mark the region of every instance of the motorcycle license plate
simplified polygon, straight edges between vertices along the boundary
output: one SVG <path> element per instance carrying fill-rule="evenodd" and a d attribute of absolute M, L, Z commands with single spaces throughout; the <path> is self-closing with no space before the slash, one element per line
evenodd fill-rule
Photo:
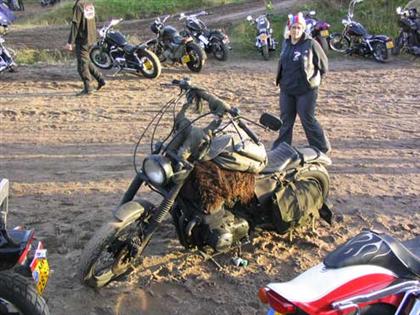
<path fill-rule="evenodd" d="M 186 54 L 188 55 L 184 55 L 182 58 L 182 62 L 184 63 L 187 63 L 191 61 L 190 55 Z"/>
<path fill-rule="evenodd" d="M 394 43 L 392 41 L 388 41 L 387 43 L 386 41 L 386 48 L 389 49 L 395 48 L 394 47 Z"/>
<path fill-rule="evenodd" d="M 49 276 L 50 270 L 48 262 L 46 255 L 46 249 L 42 249 L 42 243 L 40 242 L 36 251 L 35 256 L 30 265 L 30 268 L 32 272 L 32 276 L 35 282 L 37 291 L 41 296 L 47 284 Z"/>
<path fill-rule="evenodd" d="M 329 31 L 327 30 L 322 30 L 320 33 L 322 37 L 328 37 L 329 35 Z"/>
<path fill-rule="evenodd" d="M 260 36 L 260 40 L 265 41 L 267 40 L 268 36 L 265 34 L 261 34 Z"/>

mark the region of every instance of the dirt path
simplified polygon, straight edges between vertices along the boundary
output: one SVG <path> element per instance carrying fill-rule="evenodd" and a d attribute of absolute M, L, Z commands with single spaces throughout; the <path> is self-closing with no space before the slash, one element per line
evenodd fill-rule
<path fill-rule="evenodd" d="M 202 73 L 193 76 L 182 68 L 165 68 L 160 79 L 151 81 L 126 74 L 110 79 L 103 92 L 82 99 L 73 95 L 81 86 L 74 66 L 38 66 L 20 69 L 19 73 L 2 75 L 2 94 L 0 100 L 0 175 L 11 179 L 10 225 L 24 224 L 36 229 L 37 235 L 46 242 L 53 272 L 45 294 L 53 315 L 132 314 L 263 314 L 264 306 L 259 303 L 256 295 L 259 287 L 273 280 L 286 280 L 320 261 L 324 254 L 365 227 L 384 230 L 404 240 L 420 233 L 420 129 L 419 103 L 420 67 L 407 61 L 394 62 L 384 65 L 360 59 L 333 60 L 331 70 L 320 92 L 318 118 L 329 134 L 333 148 L 331 174 L 331 194 L 338 220 L 332 228 L 321 222 L 317 235 L 308 232 L 298 236 L 292 244 L 286 237 L 267 232 L 257 233 L 243 255 L 249 262 L 247 269 L 232 266 L 227 255 L 216 258 L 224 267 L 220 272 L 212 262 L 203 260 L 199 255 L 184 250 L 177 241 L 174 228 L 168 220 L 159 231 L 151 245 L 143 266 L 136 273 L 97 292 L 80 285 L 76 278 L 81 249 L 97 228 L 106 221 L 133 176 L 132 151 L 137 138 L 153 115 L 176 91 L 159 86 L 173 79 L 191 76 L 195 84 L 204 86 L 232 104 L 239 104 L 242 112 L 256 120 L 262 111 L 278 112 L 278 92 L 273 82 L 276 60 L 265 62 L 257 59 L 223 63 L 210 61 Z M 295 144 L 305 144 L 305 138 L 298 122 L 295 131 Z M 257 130 L 268 147 L 276 135 Z M 161 131 L 170 128 L 170 118 L 164 119 Z M 154 200 L 155 196 L 144 194 Z"/>
<path fill-rule="evenodd" d="M 8 41 L 18 48 L 45 49 L 62 49 L 68 36 L 69 30 L 69 25 L 40 26 L 28 29 L 23 29 L 11 30 L 8 36 Z M 262 14 L 265 10 L 264 1 L 251 1 L 243 4 L 229 5 L 213 8 L 208 11 L 212 14 L 202 19 L 210 26 L 225 26 L 245 18 L 249 14 Z M 154 19 L 149 17 L 149 19 L 125 21 L 118 28 L 125 34 L 135 38 L 135 39 L 143 41 L 153 37 L 150 29 L 150 25 Z M 275 0 L 273 3 L 273 10 L 277 12 L 284 12 L 284 10 L 292 8 L 296 2 L 292 0 Z M 171 24 L 181 29 L 182 25 L 177 18 L 172 18 Z M 31 6 L 26 14 L 34 15 L 40 8 Z M 301 4 L 307 0 L 300 0 Z"/>

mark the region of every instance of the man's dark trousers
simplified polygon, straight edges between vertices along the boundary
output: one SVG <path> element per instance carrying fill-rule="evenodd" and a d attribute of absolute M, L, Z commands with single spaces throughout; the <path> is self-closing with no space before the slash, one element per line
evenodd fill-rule
<path fill-rule="evenodd" d="M 90 47 L 86 44 L 81 44 L 76 41 L 76 45 L 77 66 L 78 72 L 84 84 L 84 91 L 92 91 L 91 82 L 91 75 L 99 82 L 104 80 L 101 74 L 96 68 L 91 61 L 89 55 L 90 51 Z"/>
<path fill-rule="evenodd" d="M 283 142 L 285 142 L 291 145 L 292 141 L 293 128 L 297 114 L 298 114 L 310 146 L 314 146 L 323 152 L 328 152 L 331 148 L 329 141 L 321 126 L 315 117 L 315 111 L 318 89 L 312 89 L 305 93 L 300 95 L 289 95 L 282 91 L 280 93 L 280 106 L 281 118 L 283 124 L 279 132 L 280 134 L 273 144 L 273 148 Z"/>

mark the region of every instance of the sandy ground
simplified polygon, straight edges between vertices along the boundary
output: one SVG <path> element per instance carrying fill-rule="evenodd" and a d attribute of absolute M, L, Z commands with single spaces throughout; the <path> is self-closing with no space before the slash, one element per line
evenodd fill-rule
<path fill-rule="evenodd" d="M 243 60 L 220 63 L 210 60 L 201 74 L 193 75 L 181 67 L 166 67 L 158 80 L 149 80 L 128 74 L 109 77 L 106 89 L 92 96 L 81 98 L 73 96 L 81 87 L 74 65 L 22 67 L 17 74 L 6 73 L 0 78 L 2 87 L 0 102 L 0 175 L 11 180 L 10 226 L 21 224 L 34 228 L 39 238 L 45 240 L 53 273 L 45 293 L 52 314 L 72 315 L 81 314 L 263 314 L 265 308 L 257 299 L 257 289 L 268 282 L 287 280 L 320 261 L 326 253 L 364 228 L 380 229 L 404 240 L 419 234 L 420 204 L 420 105 L 420 65 L 407 61 L 394 61 L 384 65 L 358 58 L 332 60 L 331 70 L 320 91 L 318 111 L 319 120 L 329 134 L 333 148 L 331 174 L 331 197 L 337 213 L 337 221 L 332 228 L 320 222 L 317 235 L 307 232 L 298 236 L 291 244 L 286 237 L 267 232 L 257 233 L 242 255 L 250 261 L 247 268 L 235 267 L 227 254 L 215 258 L 224 268 L 218 271 L 214 262 L 204 260 L 201 256 L 184 250 L 177 241 L 174 228 L 169 220 L 162 226 L 152 242 L 142 267 L 135 273 L 99 291 L 84 287 L 77 282 L 76 273 L 82 248 L 98 227 L 110 218 L 112 209 L 118 202 L 133 176 L 132 157 L 134 144 L 149 120 L 176 92 L 159 85 L 176 78 L 192 77 L 194 83 L 205 87 L 232 104 L 238 105 L 246 116 L 257 119 L 262 111 L 278 113 L 278 91 L 274 85 L 276 59 L 264 63 L 257 54 L 254 60 Z M 295 144 L 300 145 L 307 143 L 299 122 L 295 129 Z M 257 130 L 268 147 L 277 135 Z M 170 118 L 163 120 L 162 131 L 170 126 Z M 141 152 L 148 153 L 146 143 Z M 146 198 L 155 198 L 144 191 Z"/>

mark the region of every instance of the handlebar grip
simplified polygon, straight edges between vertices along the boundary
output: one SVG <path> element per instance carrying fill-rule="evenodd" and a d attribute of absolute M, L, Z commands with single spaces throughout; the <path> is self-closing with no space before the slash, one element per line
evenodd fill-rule
<path fill-rule="evenodd" d="M 245 131 L 248 136 L 257 144 L 261 143 L 260 142 L 260 139 L 258 137 L 254 132 L 254 131 L 249 128 L 246 124 L 246 123 L 241 120 L 240 119 L 238 124 L 241 129 Z"/>

